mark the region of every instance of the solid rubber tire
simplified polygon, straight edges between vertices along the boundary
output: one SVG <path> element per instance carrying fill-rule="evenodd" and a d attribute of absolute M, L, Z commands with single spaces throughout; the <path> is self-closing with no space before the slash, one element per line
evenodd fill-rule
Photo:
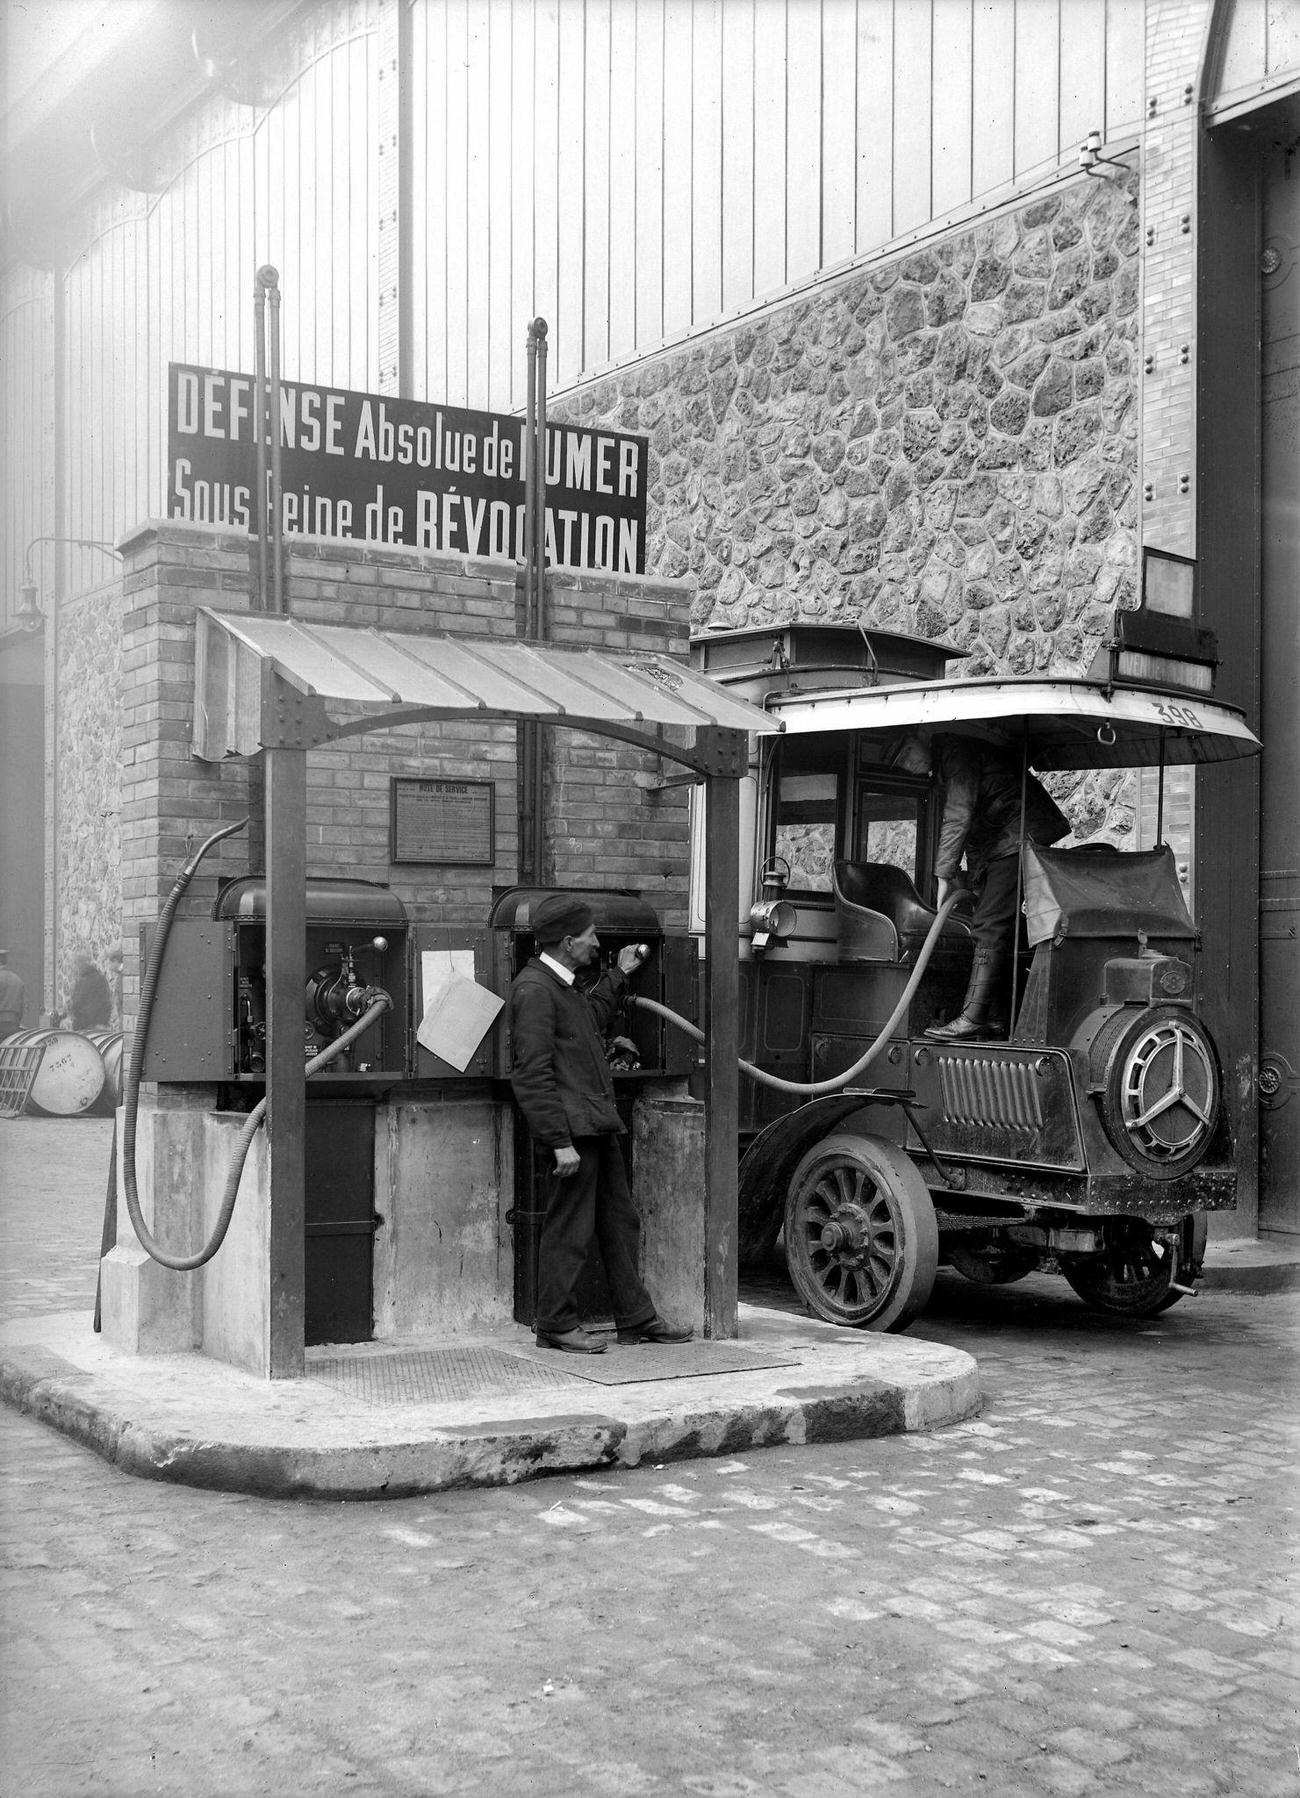
<path fill-rule="evenodd" d="M 939 1237 L 934 1208 L 927 1186 L 909 1156 L 897 1145 L 878 1139 L 844 1133 L 827 1136 L 804 1156 L 791 1178 L 785 1209 L 785 1242 L 787 1263 L 797 1291 L 814 1314 L 832 1323 L 879 1332 L 904 1330 L 928 1302 L 938 1265 Z M 888 1258 L 887 1275 L 877 1296 L 859 1303 L 836 1303 L 818 1276 L 800 1213 L 812 1193 L 827 1190 L 824 1183 L 835 1178 L 837 1168 L 846 1172 L 848 1186 L 864 1194 L 868 1183 L 874 1196 L 869 1201 L 873 1214 L 892 1227 L 893 1247 L 884 1251 Z M 882 1228 L 882 1239 L 891 1232 Z"/>

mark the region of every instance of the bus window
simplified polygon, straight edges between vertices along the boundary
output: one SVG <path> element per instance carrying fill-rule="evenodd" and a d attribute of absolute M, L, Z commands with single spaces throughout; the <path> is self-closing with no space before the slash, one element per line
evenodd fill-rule
<path fill-rule="evenodd" d="M 776 768 L 773 810 L 773 854 L 784 858 L 791 868 L 790 892 L 831 895 L 832 871 L 837 852 L 844 757 L 842 747 L 797 740 L 782 745 Z"/>
<path fill-rule="evenodd" d="M 854 858 L 863 861 L 891 864 L 903 870 L 915 883 L 918 879 L 919 865 L 918 845 L 925 841 L 928 794 L 914 784 L 910 787 L 900 785 L 859 791 L 854 842 Z"/>
<path fill-rule="evenodd" d="M 1136 822 L 1135 840 L 1138 850 L 1157 847 L 1157 819 L 1161 821 L 1163 840 L 1173 849 L 1176 867 L 1185 902 L 1194 917 L 1195 817 L 1195 768 L 1176 765 L 1165 770 L 1163 816 L 1158 802 L 1160 775 L 1157 768 L 1137 769 Z"/>

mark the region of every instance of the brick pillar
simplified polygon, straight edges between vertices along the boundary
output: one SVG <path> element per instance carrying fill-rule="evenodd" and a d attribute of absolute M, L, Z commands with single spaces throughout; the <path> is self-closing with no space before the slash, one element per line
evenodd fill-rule
<path fill-rule="evenodd" d="M 1196 555 L 1196 272 L 1198 109 L 1196 103 L 1197 81 L 1211 0 L 1148 0 L 1146 15 L 1145 126 L 1142 155 L 1143 292 L 1142 297 L 1143 372 L 1141 390 L 1142 444 L 1142 544 L 1189 556 Z"/>
<path fill-rule="evenodd" d="M 247 779 L 245 766 L 223 768 L 198 761 L 191 750 L 196 605 L 219 599 L 227 608 L 249 599 L 249 559 L 226 534 L 206 533 L 190 526 L 149 526 L 125 543 L 123 654 L 120 700 L 122 728 L 121 833 L 122 857 L 123 1025 L 133 1030 L 142 968 L 139 958 L 140 926 L 155 922 L 181 868 L 198 845 L 223 822 L 245 815 Z M 242 836 L 223 842 L 206 860 L 187 897 L 186 909 L 205 911 L 211 906 L 217 873 L 244 872 L 249 851 Z"/>

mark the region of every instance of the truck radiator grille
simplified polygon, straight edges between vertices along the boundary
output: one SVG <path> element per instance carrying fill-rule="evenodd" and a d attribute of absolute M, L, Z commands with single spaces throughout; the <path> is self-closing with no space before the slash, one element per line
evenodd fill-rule
<path fill-rule="evenodd" d="M 937 1057 L 944 1116 L 947 1121 L 966 1126 L 998 1127 L 1028 1134 L 1040 1132 L 1043 1122 L 1039 1082 L 1031 1065 L 975 1056 L 942 1056 Z"/>

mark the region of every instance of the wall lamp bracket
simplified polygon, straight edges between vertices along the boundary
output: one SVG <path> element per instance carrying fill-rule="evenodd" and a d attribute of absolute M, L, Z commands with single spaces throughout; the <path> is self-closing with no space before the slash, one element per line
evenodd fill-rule
<path fill-rule="evenodd" d="M 41 535 L 30 540 L 24 553 L 24 578 L 19 587 L 19 605 L 14 616 L 14 622 L 18 628 L 30 631 L 38 630 L 44 622 L 46 615 L 39 602 L 39 587 L 33 564 L 33 551 L 41 544 L 55 544 L 72 546 L 88 550 L 97 550 L 121 562 L 124 558 L 111 544 L 98 540 L 50 535 Z"/>

